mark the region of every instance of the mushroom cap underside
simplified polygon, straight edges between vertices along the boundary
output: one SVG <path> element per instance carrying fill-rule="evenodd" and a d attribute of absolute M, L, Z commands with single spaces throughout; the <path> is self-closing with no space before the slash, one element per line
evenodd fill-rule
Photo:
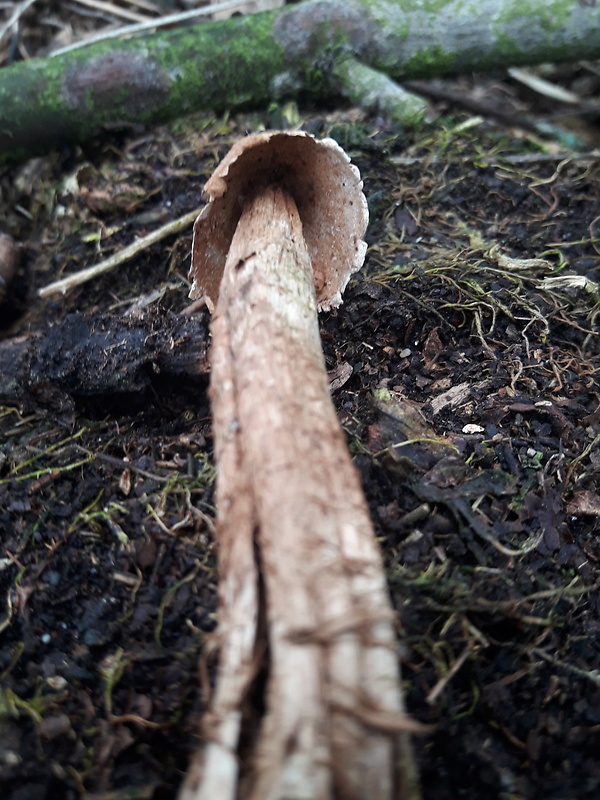
<path fill-rule="evenodd" d="M 317 140 L 305 132 L 270 131 L 245 137 L 235 144 L 207 182 L 203 191 L 209 200 L 196 221 L 194 229 L 190 275 L 192 282 L 191 297 L 204 296 L 210 309 L 215 308 L 229 247 L 246 201 L 267 185 L 276 185 L 286 190 L 296 203 L 303 228 L 303 232 L 315 275 L 315 286 L 318 308 L 324 310 L 340 305 L 342 294 L 350 278 L 363 264 L 367 246 L 362 239 L 368 223 L 368 210 L 358 169 L 352 165 L 344 150 L 332 139 Z"/>

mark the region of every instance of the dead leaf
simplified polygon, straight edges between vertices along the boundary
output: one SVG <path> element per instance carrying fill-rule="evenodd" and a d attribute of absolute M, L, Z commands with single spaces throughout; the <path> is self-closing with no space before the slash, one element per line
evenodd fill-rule
<path fill-rule="evenodd" d="M 452 387 L 445 392 L 432 399 L 430 404 L 433 414 L 436 415 L 447 406 L 454 407 L 463 404 L 470 395 L 471 387 L 469 383 L 465 382 Z"/>
<path fill-rule="evenodd" d="M 130 494 L 132 486 L 132 474 L 130 469 L 124 469 L 121 474 L 119 481 L 119 487 L 122 493 L 127 496 Z"/>
<path fill-rule="evenodd" d="M 353 368 L 347 361 L 343 361 L 335 369 L 328 373 L 329 384 L 331 393 L 333 393 L 340 389 L 350 378 L 353 373 Z"/>
<path fill-rule="evenodd" d="M 575 493 L 575 494 L 567 506 L 567 513 L 576 516 L 593 516 L 600 517 L 600 496 L 592 491 L 585 490 Z"/>
<path fill-rule="evenodd" d="M 435 327 L 428 335 L 423 348 L 424 365 L 426 369 L 430 369 L 438 358 L 443 349 L 443 345 L 439 335 L 439 328 Z"/>
<path fill-rule="evenodd" d="M 411 237 L 417 234 L 419 228 L 412 215 L 407 211 L 401 207 L 396 207 L 394 214 L 394 219 L 397 227 L 406 235 Z"/>

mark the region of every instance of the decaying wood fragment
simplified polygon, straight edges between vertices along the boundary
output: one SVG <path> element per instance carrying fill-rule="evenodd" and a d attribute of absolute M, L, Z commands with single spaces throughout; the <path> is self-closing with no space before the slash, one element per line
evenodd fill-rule
<path fill-rule="evenodd" d="M 0 303 L 4 298 L 9 286 L 14 277 L 19 261 L 19 249 L 17 244 L 12 237 L 6 234 L 0 233 Z"/>
<path fill-rule="evenodd" d="M 266 133 L 239 142 L 207 184 L 211 202 L 196 223 L 192 274 L 196 293 L 204 292 L 215 309 L 212 324 L 211 387 L 217 465 L 218 542 L 220 557 L 220 659 L 216 689 L 203 732 L 206 743 L 190 771 L 180 800 L 325 800 L 363 798 L 414 800 L 419 795 L 406 731 L 417 726 L 406 717 L 400 688 L 394 619 L 366 502 L 330 397 L 316 309 L 338 304 L 349 277 L 362 263 L 367 213 L 359 173 L 334 141 L 317 142 L 305 134 Z"/>
<path fill-rule="evenodd" d="M 146 309 L 134 316 L 122 316 L 105 312 L 85 315 L 78 313 L 67 315 L 61 322 L 49 327 L 46 332 L 17 337 L 0 342 L 0 403 L 18 403 L 24 409 L 44 404 L 44 394 L 50 391 L 53 397 L 56 391 L 70 395 L 94 395 L 145 390 L 158 375 L 191 377 L 207 372 L 206 351 L 207 331 L 201 317 L 178 315 L 156 309 Z"/>

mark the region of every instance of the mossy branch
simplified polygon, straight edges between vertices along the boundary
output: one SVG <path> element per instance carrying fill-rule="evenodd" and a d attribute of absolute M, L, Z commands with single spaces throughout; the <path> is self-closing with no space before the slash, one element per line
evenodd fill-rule
<path fill-rule="evenodd" d="M 58 56 L 17 63 L 0 71 L 0 165 L 86 139 L 107 125 L 160 123 L 201 109 L 217 112 L 236 107 L 262 107 L 272 100 L 302 96 L 320 99 L 340 94 L 353 102 L 373 106 L 373 84 L 386 84 L 384 111 L 402 119 L 404 96 L 391 90 L 390 81 L 543 62 L 600 58 L 600 4 L 569 0 L 526 2 L 522 0 L 482 0 L 475 5 L 465 0 L 308 0 L 279 10 L 163 32 L 122 41 L 105 42 Z M 349 72 L 360 72 L 364 90 L 347 82 Z"/>

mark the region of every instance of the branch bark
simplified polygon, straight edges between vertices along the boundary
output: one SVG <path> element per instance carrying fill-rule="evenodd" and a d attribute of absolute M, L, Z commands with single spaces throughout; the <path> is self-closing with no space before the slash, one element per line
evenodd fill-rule
<path fill-rule="evenodd" d="M 155 124 L 198 110 L 220 111 L 239 106 L 261 107 L 271 100 L 301 96 L 321 99 L 335 95 L 414 121 L 414 102 L 409 103 L 408 116 L 388 85 L 383 93 L 372 89 L 392 81 L 536 63 L 600 57 L 600 4 L 571 0 L 524 3 L 519 0 L 482 0 L 476 5 L 459 0 L 441 0 L 424 3 L 417 0 L 310 0 L 275 11 L 184 28 L 124 41 L 103 43 L 59 56 L 18 63 L 0 71 L 0 164 L 88 138 L 106 124 Z M 358 72 L 363 89 L 358 91 L 354 77 Z M 346 62 L 354 58 L 361 66 Z"/>

